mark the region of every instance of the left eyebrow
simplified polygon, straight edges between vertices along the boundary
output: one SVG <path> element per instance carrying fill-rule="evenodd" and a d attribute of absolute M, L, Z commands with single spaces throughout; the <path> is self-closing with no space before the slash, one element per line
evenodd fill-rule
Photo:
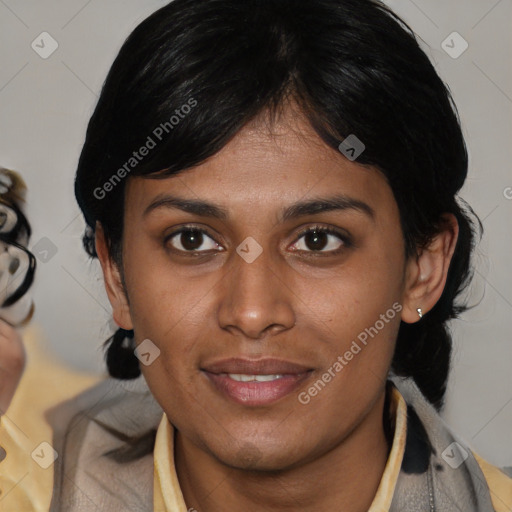
<path fill-rule="evenodd" d="M 344 210 L 355 210 L 365 214 L 373 220 L 375 219 L 375 211 L 366 203 L 360 200 L 343 195 L 335 195 L 335 196 L 324 198 L 316 198 L 306 201 L 295 203 L 284 209 L 280 218 L 282 222 L 302 216 L 313 215 L 329 211 Z"/>
<path fill-rule="evenodd" d="M 360 200 L 344 195 L 336 195 L 331 197 L 321 198 L 315 198 L 305 201 L 297 202 L 283 209 L 279 217 L 279 221 L 283 222 L 303 216 L 314 215 L 326 212 L 333 211 L 354 210 L 362 213 L 375 220 L 375 211 L 366 203 Z M 228 212 L 225 208 L 207 201 L 183 198 L 166 194 L 160 194 L 144 209 L 143 217 L 147 216 L 150 212 L 158 208 L 177 209 L 200 216 L 211 217 L 226 221 L 229 217 Z"/>

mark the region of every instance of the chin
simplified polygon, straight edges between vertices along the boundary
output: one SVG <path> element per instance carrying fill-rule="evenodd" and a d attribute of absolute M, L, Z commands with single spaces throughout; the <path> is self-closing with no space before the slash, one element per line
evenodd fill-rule
<path fill-rule="evenodd" d="M 299 462 L 293 458 L 291 453 L 280 453 L 271 447 L 263 448 L 259 448 L 255 443 L 247 442 L 242 444 L 236 452 L 227 454 L 218 458 L 226 465 L 234 469 L 258 472 L 278 472 L 286 470 L 296 465 Z M 281 445 L 281 450 L 283 449 L 283 445 Z"/>

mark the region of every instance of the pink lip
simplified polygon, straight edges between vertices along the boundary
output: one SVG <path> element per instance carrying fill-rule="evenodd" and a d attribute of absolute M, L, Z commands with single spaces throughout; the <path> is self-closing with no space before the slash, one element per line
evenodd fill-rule
<path fill-rule="evenodd" d="M 237 358 L 232 358 L 216 362 L 205 366 L 202 370 L 219 391 L 238 403 L 251 406 L 266 405 L 276 401 L 294 391 L 312 373 L 312 369 L 292 362 L 275 359 L 267 359 L 253 360 Z M 227 373 L 236 374 L 261 375 L 283 375 L 282 378 L 267 382 L 239 382 L 229 377 Z"/>

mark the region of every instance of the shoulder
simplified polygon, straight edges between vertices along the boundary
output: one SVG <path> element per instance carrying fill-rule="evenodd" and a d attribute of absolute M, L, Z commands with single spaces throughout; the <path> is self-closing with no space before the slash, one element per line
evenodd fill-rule
<path fill-rule="evenodd" d="M 95 509 L 120 512 L 128 509 L 135 512 L 152 512 L 153 470 L 153 450 L 156 432 L 163 412 L 152 396 L 142 376 L 129 382 L 108 378 L 69 401 L 60 404 L 49 412 L 50 423 L 56 426 L 54 432 L 54 447 L 60 455 L 54 466 L 55 479 L 51 511 L 58 511 L 75 512 L 89 510 L 92 502 Z"/>
<path fill-rule="evenodd" d="M 473 451 L 472 452 L 478 463 L 483 473 L 490 491 L 492 502 L 496 512 L 510 512 L 512 509 L 512 476 L 509 476 L 512 472 L 512 468 L 508 468 L 508 475 L 505 470 L 493 465 Z"/>
<path fill-rule="evenodd" d="M 125 382 L 75 371 L 48 357 L 44 348 L 44 338 L 36 328 L 28 328 L 23 337 L 25 342 L 28 360 L 20 385 L 9 409 L 0 422 L 0 497 L 3 510 L 63 511 L 70 512 L 91 510 L 91 502 L 96 503 L 96 510 L 151 512 L 152 492 L 154 436 L 163 412 L 152 396 L 143 378 Z"/>
<path fill-rule="evenodd" d="M 50 358 L 44 348 L 45 338 L 36 326 L 29 326 L 23 333 L 23 340 L 27 355 L 27 362 L 23 376 L 8 411 L 0 420 L 0 499 L 5 510 L 48 510 L 53 484 L 53 473 L 51 469 L 56 455 L 52 446 L 53 429 L 45 415 L 48 410 L 61 402 L 69 399 L 97 383 L 100 377 L 71 370 L 54 359 Z"/>
<path fill-rule="evenodd" d="M 407 437 L 402 465 L 395 492 L 392 510 L 409 510 L 408 503 L 415 500 L 419 503 L 428 499 L 424 492 L 427 488 L 430 498 L 442 509 L 452 510 L 452 503 L 458 503 L 460 510 L 467 512 L 512 512 L 511 489 L 511 480 L 506 474 L 488 463 L 480 462 L 468 444 L 454 432 L 422 394 L 417 386 L 409 379 L 395 379 L 397 385 L 407 404 Z"/>

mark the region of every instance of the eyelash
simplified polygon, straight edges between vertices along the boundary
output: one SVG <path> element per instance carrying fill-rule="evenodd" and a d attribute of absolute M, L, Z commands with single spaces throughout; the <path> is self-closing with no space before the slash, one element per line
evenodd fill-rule
<path fill-rule="evenodd" d="M 329 234 L 337 237 L 343 243 L 339 249 L 327 251 L 318 251 L 308 250 L 310 251 L 297 250 L 296 252 L 310 253 L 310 256 L 336 255 L 342 252 L 342 251 L 353 247 L 353 243 L 351 237 L 347 234 L 330 227 L 318 226 L 318 225 L 303 229 L 298 234 L 294 245 L 305 235 L 312 232 Z M 168 243 L 176 236 L 188 231 L 195 231 L 207 236 L 216 243 L 217 243 L 207 230 L 193 225 L 186 225 L 166 236 L 164 240 L 164 246 L 167 247 Z M 179 249 L 171 248 L 172 251 L 191 256 L 197 256 L 210 251 L 186 251 Z"/>
<path fill-rule="evenodd" d="M 303 251 L 309 253 L 316 256 L 329 255 L 337 255 L 343 251 L 352 247 L 353 247 L 353 243 L 349 235 L 336 229 L 329 227 L 325 227 L 316 225 L 318 226 L 309 227 L 302 230 L 298 233 L 297 238 L 294 244 L 296 243 L 305 235 L 312 232 L 329 234 L 337 237 L 342 243 L 341 247 L 335 250 L 325 251 Z"/>

